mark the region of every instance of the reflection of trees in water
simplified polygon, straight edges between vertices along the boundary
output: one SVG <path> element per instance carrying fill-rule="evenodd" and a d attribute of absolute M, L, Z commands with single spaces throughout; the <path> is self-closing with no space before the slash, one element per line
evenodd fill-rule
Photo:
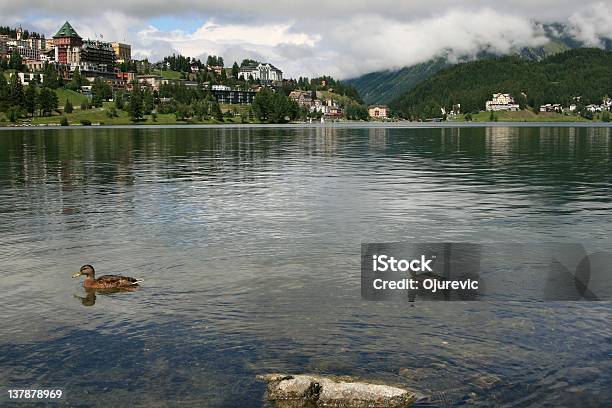
<path fill-rule="evenodd" d="M 612 178 L 610 153 L 611 133 L 610 128 L 562 127 L 485 127 L 479 128 L 460 128 L 420 130 L 391 129 L 391 145 L 385 153 L 409 158 L 414 168 L 422 168 L 449 179 L 458 179 L 457 184 L 470 184 L 498 186 L 538 186 L 531 193 L 554 198 L 556 204 L 571 200 L 571 193 L 577 193 L 586 184 L 597 195 L 609 195 Z"/>
<path fill-rule="evenodd" d="M 407 162 L 393 162 L 394 168 L 421 169 L 447 178 L 487 185 L 511 183 L 552 187 L 542 194 L 563 192 L 582 184 L 597 184 L 607 190 L 610 179 L 610 128 L 578 127 L 500 127 L 419 129 L 351 128 L 320 127 L 310 128 L 265 128 L 243 127 L 227 128 L 37 130 L 7 132 L 0 141 L 0 169 L 4 177 L 0 182 L 15 188 L 25 185 L 35 185 L 37 197 L 44 200 L 47 193 L 83 191 L 84 201 L 87 194 L 111 194 L 128 190 L 136 184 L 178 179 L 188 181 L 249 182 L 284 172 L 294 160 L 311 159 L 319 156 L 384 157 L 400 157 Z M 61 212 L 79 212 L 79 203 L 64 204 Z"/>

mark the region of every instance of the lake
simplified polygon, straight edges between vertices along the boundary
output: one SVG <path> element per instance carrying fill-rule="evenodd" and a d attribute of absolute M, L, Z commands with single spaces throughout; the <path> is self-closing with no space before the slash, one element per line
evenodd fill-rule
<path fill-rule="evenodd" d="M 0 131 L 0 317 L 0 364 L 1 404 L 8 402 L 8 388 L 63 389 L 63 405 L 167 406 L 180 399 L 183 406 L 262 407 L 265 385 L 255 380 L 257 374 L 273 372 L 340 374 L 405 385 L 424 395 L 417 406 L 612 406 L 612 304 L 608 302 L 416 302 L 411 305 L 360 299 L 360 243 L 365 242 L 580 242 L 590 251 L 612 251 L 612 132 L 611 128 L 546 126 L 445 127 L 291 127 L 36 129 Z M 146 279 L 140 291 L 91 297 L 71 275 L 84 264 L 93 264 L 98 274 L 122 274 Z"/>

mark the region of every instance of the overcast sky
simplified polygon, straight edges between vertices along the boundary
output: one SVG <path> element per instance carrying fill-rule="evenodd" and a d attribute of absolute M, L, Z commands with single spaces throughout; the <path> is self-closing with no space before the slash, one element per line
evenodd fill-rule
<path fill-rule="evenodd" d="M 514 47 L 535 46 L 545 42 L 537 22 L 560 22 L 568 25 L 571 35 L 589 45 L 598 45 L 601 37 L 612 38 L 612 1 L 514 0 L 493 3 L 488 0 L 461 1 L 429 0 L 404 1 L 326 0 L 287 0 L 273 1 L 231 0 L 213 1 L 191 0 L 82 0 L 78 1 L 30 0 L 25 3 L 10 1 L 0 1 L 0 24 L 22 25 L 50 36 L 68 19 L 81 36 L 93 38 L 100 34 L 108 41 L 125 41 L 132 44 L 133 58 L 149 58 L 152 62 L 174 52 L 194 57 L 204 57 L 209 54 L 222 55 L 227 63 L 252 58 L 272 62 L 291 77 L 329 74 L 339 78 L 347 78 L 378 70 L 397 68 L 422 62 L 439 55 L 452 57 L 472 55 L 483 49 L 498 53 L 506 53 Z"/>

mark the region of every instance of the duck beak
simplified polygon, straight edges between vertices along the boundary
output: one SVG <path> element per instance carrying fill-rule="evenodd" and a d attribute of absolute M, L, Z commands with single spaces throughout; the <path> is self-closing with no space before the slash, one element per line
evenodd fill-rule
<path fill-rule="evenodd" d="M 82 273 L 80 271 L 75 273 L 72 275 L 72 278 L 76 278 L 80 276 L 81 276 Z"/>

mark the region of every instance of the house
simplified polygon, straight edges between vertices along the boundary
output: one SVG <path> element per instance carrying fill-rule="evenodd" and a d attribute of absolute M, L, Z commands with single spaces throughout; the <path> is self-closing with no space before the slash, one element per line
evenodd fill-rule
<path fill-rule="evenodd" d="M 242 79 L 247 80 L 251 78 L 256 81 L 259 80 L 263 84 L 270 84 L 276 81 L 282 81 L 282 71 L 271 64 L 267 63 L 250 63 L 242 66 L 239 71 L 238 77 Z"/>
<path fill-rule="evenodd" d="M 295 102 L 300 106 L 310 109 L 314 106 L 314 100 L 311 92 L 298 90 L 293 90 L 289 95 L 289 99 Z"/>
<path fill-rule="evenodd" d="M 499 93 L 495 93 L 491 101 L 486 101 L 485 106 L 486 111 L 519 111 L 519 105 L 515 101 L 513 97 L 509 94 Z"/>
<path fill-rule="evenodd" d="M 563 108 L 562 108 L 561 104 L 546 104 L 540 106 L 540 112 L 562 112 Z"/>
<path fill-rule="evenodd" d="M 602 106 L 593 104 L 591 104 L 586 106 L 586 110 L 591 113 L 600 112 L 602 111 Z"/>
<path fill-rule="evenodd" d="M 142 75 L 138 76 L 138 81 L 141 86 L 146 86 L 154 90 L 159 90 L 162 83 L 167 83 L 167 80 L 164 80 L 164 78 L 160 76 L 156 75 Z"/>
<path fill-rule="evenodd" d="M 390 117 L 390 111 L 388 106 L 384 105 L 373 105 L 368 107 L 368 113 L 370 117 L 375 118 L 385 119 Z"/>
<path fill-rule="evenodd" d="M 210 72 L 215 72 L 216 75 L 221 75 L 222 71 L 225 68 L 222 66 L 209 66 L 211 65 L 207 66 L 207 70 Z"/>

